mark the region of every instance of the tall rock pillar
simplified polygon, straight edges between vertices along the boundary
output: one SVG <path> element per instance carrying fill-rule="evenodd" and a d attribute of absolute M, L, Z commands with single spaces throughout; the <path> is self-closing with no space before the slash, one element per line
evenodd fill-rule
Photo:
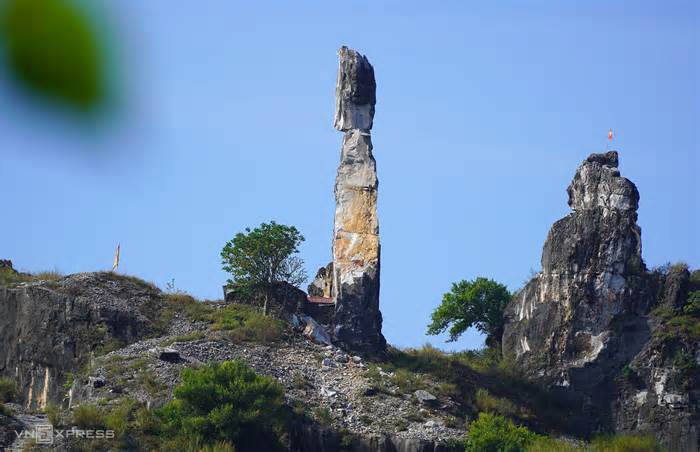
<path fill-rule="evenodd" d="M 336 89 L 336 107 L 334 125 L 336 129 L 344 133 L 340 162 L 335 183 L 336 207 L 334 225 L 333 252 L 332 295 L 336 305 L 334 336 L 337 341 L 349 349 L 370 354 L 385 351 L 386 342 L 381 332 L 382 318 L 379 308 L 380 270 L 380 251 L 377 200 L 378 183 L 375 160 L 372 154 L 371 131 L 376 101 L 374 71 L 367 58 L 354 50 L 343 47 L 338 50 L 339 62 Z"/>

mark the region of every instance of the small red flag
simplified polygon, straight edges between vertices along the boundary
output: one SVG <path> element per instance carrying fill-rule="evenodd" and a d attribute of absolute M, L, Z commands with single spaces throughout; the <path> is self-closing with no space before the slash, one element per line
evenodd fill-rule
<path fill-rule="evenodd" d="M 608 136 L 608 140 L 611 141 L 613 140 L 613 130 L 611 129 L 609 129 Z"/>

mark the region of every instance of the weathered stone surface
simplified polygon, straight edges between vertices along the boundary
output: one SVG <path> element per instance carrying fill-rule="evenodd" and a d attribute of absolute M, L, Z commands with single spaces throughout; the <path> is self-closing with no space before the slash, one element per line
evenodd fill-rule
<path fill-rule="evenodd" d="M 579 368 L 595 360 L 605 348 L 610 336 L 610 324 L 613 318 L 626 310 L 633 311 L 635 289 L 631 283 L 642 271 L 640 230 L 636 223 L 637 190 L 631 182 L 620 176 L 617 167 L 617 153 L 611 152 L 604 155 L 592 154 L 579 168 L 568 190 L 569 202 L 573 212 L 553 225 L 545 243 L 542 256 L 542 271 L 516 297 L 507 310 L 508 321 L 504 335 L 504 349 L 519 356 L 533 375 L 545 376 L 565 386 L 571 383 L 569 372 L 570 368 Z M 543 362 L 541 354 L 545 354 L 550 363 Z"/>
<path fill-rule="evenodd" d="M 553 225 L 543 247 L 541 272 L 516 294 L 506 310 L 506 324 L 503 337 L 503 352 L 517 356 L 519 363 L 529 376 L 559 390 L 570 399 L 579 401 L 589 420 L 582 427 L 584 435 L 596 431 L 651 432 L 670 450 L 694 450 L 698 443 L 699 396 L 690 389 L 699 385 L 681 377 L 672 364 L 674 354 L 680 349 L 700 358 L 698 345 L 686 339 L 661 340 L 656 332 L 662 323 L 650 313 L 655 306 L 664 305 L 678 313 L 688 296 L 688 272 L 648 273 L 641 258 L 641 234 L 636 222 L 639 197 L 636 187 L 618 173 L 618 154 L 614 151 L 604 154 L 592 154 L 579 167 L 568 190 L 571 213 Z M 622 374 L 635 374 L 626 379 Z"/>
<path fill-rule="evenodd" d="M 336 303 L 334 338 L 347 348 L 365 353 L 383 352 L 387 344 L 381 333 L 382 318 L 379 309 L 379 287 L 380 253 L 377 201 L 378 180 L 370 133 L 374 111 L 376 85 L 373 70 L 366 58 L 355 51 L 344 47 L 339 50 L 340 59 L 336 97 L 336 128 L 345 132 L 335 187 L 336 208 L 335 212 L 331 293 Z"/>
<path fill-rule="evenodd" d="M 319 269 L 314 279 L 308 287 L 307 290 L 309 296 L 331 298 L 332 294 L 333 268 L 333 264 L 331 261 L 329 264 Z"/>
<path fill-rule="evenodd" d="M 339 64 L 336 86 L 336 105 L 334 127 L 340 131 L 348 131 L 353 129 L 368 130 L 372 128 L 376 99 L 376 85 L 373 68 L 365 56 L 356 51 L 343 46 L 338 50 Z"/>
<path fill-rule="evenodd" d="M 82 273 L 69 276 L 53 282 L 47 281 L 26 284 L 16 288 L 0 288 L 0 343 L 4 344 L 0 349 L 0 375 L 15 377 L 24 406 L 30 409 L 44 408 L 49 401 L 59 399 L 65 392 L 62 386 L 67 375 L 80 367 L 91 354 L 101 348 L 132 342 L 157 331 L 155 324 L 158 316 L 155 307 L 161 293 L 158 289 L 128 278 L 109 273 Z"/>

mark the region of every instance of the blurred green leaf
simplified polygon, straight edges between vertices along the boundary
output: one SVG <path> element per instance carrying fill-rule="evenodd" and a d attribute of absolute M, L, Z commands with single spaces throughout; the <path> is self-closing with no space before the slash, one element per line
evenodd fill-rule
<path fill-rule="evenodd" d="M 91 109 L 98 106 L 104 99 L 106 90 L 103 69 L 103 61 L 96 32 L 91 26 L 90 18 L 71 0 L 8 0 L 0 4 L 3 6 L 0 18 L 0 38 L 5 46 L 9 65 L 16 78 L 27 87 L 41 95 L 56 99 L 82 109 Z"/>

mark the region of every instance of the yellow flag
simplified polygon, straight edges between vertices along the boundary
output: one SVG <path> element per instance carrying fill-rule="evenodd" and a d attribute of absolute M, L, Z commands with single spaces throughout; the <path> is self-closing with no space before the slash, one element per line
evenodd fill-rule
<path fill-rule="evenodd" d="M 114 271 L 118 268 L 120 257 L 120 244 L 118 244 L 115 254 L 113 266 L 113 271 Z"/>

